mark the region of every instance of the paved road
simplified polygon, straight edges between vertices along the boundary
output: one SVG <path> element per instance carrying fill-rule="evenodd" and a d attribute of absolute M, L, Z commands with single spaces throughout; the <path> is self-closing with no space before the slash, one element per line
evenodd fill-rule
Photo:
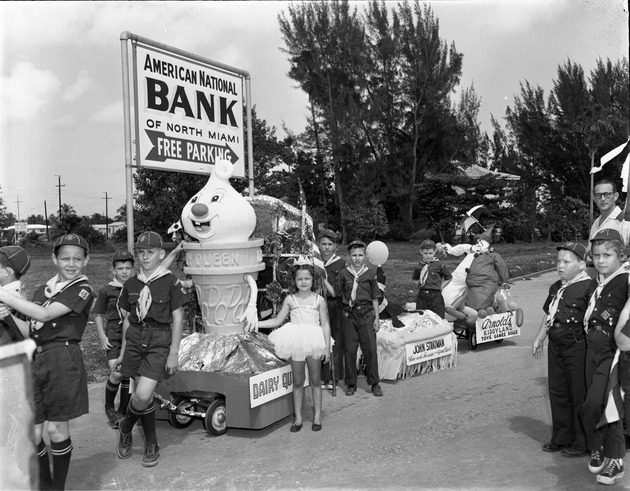
<path fill-rule="evenodd" d="M 173 429 L 164 421 L 157 422 L 162 454 L 159 465 L 151 470 L 141 467 L 141 437 L 136 429 L 134 456 L 122 462 L 115 454 L 116 433 L 107 426 L 101 409 L 103 404 L 103 383 L 90 386 L 91 413 L 73 422 L 72 430 L 74 451 L 67 489 L 270 489 L 351 488 L 396 489 L 447 488 L 470 489 L 504 488 L 519 489 L 601 489 L 587 469 L 587 458 L 572 459 L 542 452 L 541 447 L 550 437 L 550 412 L 546 384 L 546 360 L 533 361 L 530 347 L 541 321 L 541 307 L 548 287 L 556 278 L 555 273 L 545 273 L 537 277 L 515 281 L 512 292 L 526 313 L 521 336 L 497 343 L 481 344 L 476 352 L 469 351 L 465 340 L 460 340 L 457 368 L 382 384 L 385 396 L 377 399 L 368 393 L 365 379 L 360 379 L 358 393 L 352 397 L 345 396 L 341 390 L 334 399 L 329 393 L 324 394 L 323 431 L 314 434 L 306 424 L 299 434 L 289 433 L 290 417 L 262 430 L 229 430 L 226 435 L 214 438 L 207 435 L 199 421 L 184 430 Z M 625 477 L 614 489 L 630 488 L 630 477 Z M 311 421 L 307 410 L 304 421 Z"/>

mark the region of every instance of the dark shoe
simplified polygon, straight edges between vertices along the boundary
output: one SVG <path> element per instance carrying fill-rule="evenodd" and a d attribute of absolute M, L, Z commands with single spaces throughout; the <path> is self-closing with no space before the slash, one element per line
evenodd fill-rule
<path fill-rule="evenodd" d="M 125 459 L 130 457 L 132 453 L 133 442 L 132 433 L 124 434 L 119 428 L 119 439 L 116 450 L 117 452 L 117 456 L 122 459 Z"/>
<path fill-rule="evenodd" d="M 568 457 L 575 458 L 584 456 L 589 454 L 588 450 L 581 448 L 580 448 L 572 446 L 565 448 L 561 450 L 562 455 L 566 457 Z"/>
<path fill-rule="evenodd" d="M 557 452 L 567 447 L 569 447 L 569 445 L 556 443 L 556 442 L 552 440 L 543 445 L 542 449 L 546 452 Z"/>
<path fill-rule="evenodd" d="M 346 388 L 346 392 L 344 393 L 348 396 L 351 396 L 355 394 L 356 390 L 356 385 L 351 385 Z"/>
<path fill-rule="evenodd" d="M 118 414 L 115 409 L 111 408 L 107 408 L 105 411 L 108 419 L 109 425 L 114 429 L 118 429 L 119 427 L 120 417 L 119 419 Z"/>
<path fill-rule="evenodd" d="M 320 431 L 322 429 L 322 425 L 319 423 L 317 423 L 313 422 L 312 427 L 312 431 Z"/>
<path fill-rule="evenodd" d="M 624 471 L 623 466 L 620 459 L 610 459 L 605 469 L 599 473 L 596 479 L 598 483 L 610 485 L 610 484 L 614 484 L 616 480 L 622 478 L 624 475 Z"/>
<path fill-rule="evenodd" d="M 152 467 L 157 465 L 160 456 L 159 449 L 159 445 L 156 443 L 147 443 L 145 446 L 145 450 L 144 455 L 142 461 L 142 465 L 145 467 Z"/>
<path fill-rule="evenodd" d="M 290 432 L 295 433 L 299 432 L 301 430 L 302 426 L 302 424 L 292 424 L 290 428 Z"/>
<path fill-rule="evenodd" d="M 382 397 L 383 395 L 382 389 L 381 388 L 379 383 L 372 385 L 372 394 L 377 397 Z"/>
<path fill-rule="evenodd" d="M 603 446 L 599 450 L 591 451 L 591 455 L 588 464 L 588 471 L 594 474 L 598 474 L 602 471 L 606 464 L 607 459 L 602 455 L 603 451 Z"/>

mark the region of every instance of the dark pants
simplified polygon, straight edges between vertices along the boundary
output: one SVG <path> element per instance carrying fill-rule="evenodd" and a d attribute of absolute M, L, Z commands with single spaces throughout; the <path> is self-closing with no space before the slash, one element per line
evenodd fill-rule
<path fill-rule="evenodd" d="M 357 350 L 360 345 L 366 367 L 367 382 L 370 386 L 380 382 L 378 371 L 378 363 L 376 343 L 376 334 L 373 327 L 375 319 L 372 305 L 364 307 L 352 308 L 348 307 L 344 308 L 342 318 L 342 327 L 346 370 L 345 379 L 346 386 L 352 386 L 357 384 Z"/>
<path fill-rule="evenodd" d="M 328 308 L 331 336 L 335 342 L 332 348 L 332 362 L 334 367 L 336 380 L 340 380 L 345 378 L 344 365 L 344 346 L 342 332 L 342 324 L 343 305 L 340 299 L 329 299 L 327 303 Z M 332 374 L 330 370 L 330 363 L 324 363 L 322 371 L 322 380 L 332 380 Z"/>
<path fill-rule="evenodd" d="M 623 458 L 625 454 L 625 445 L 622 421 L 613 422 L 596 428 L 603 414 L 607 397 L 607 386 L 614 354 L 613 344 L 608 334 L 604 331 L 598 331 L 594 329 L 590 329 L 587 335 L 586 374 L 587 394 L 580 412 L 586 435 L 586 439 L 589 451 L 597 450 L 603 446 L 603 456 L 616 459 Z"/>
<path fill-rule="evenodd" d="M 549 332 L 548 359 L 548 380 L 552 419 L 552 440 L 563 445 L 572 445 L 576 448 L 586 449 L 586 437 L 579 415 L 579 410 L 585 400 L 586 392 L 585 364 L 586 352 L 586 342 L 582 324 L 577 324 L 574 328 L 564 325 L 557 325 L 551 328 Z"/>
<path fill-rule="evenodd" d="M 445 304 L 440 290 L 436 290 L 424 289 L 420 289 L 417 296 L 416 303 L 416 310 L 431 310 L 440 317 L 444 319 L 445 317 Z"/>
<path fill-rule="evenodd" d="M 624 432 L 626 435 L 630 435 L 630 352 L 621 352 L 619 360 L 619 376 L 621 388 L 625 391 L 623 408 L 624 406 L 624 419 L 625 425 Z"/>

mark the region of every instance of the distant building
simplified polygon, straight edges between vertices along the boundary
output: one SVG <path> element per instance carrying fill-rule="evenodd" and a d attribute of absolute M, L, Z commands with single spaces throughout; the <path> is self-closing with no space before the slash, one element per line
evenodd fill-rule
<path fill-rule="evenodd" d="M 29 233 L 33 232 L 37 234 L 46 234 L 46 225 L 36 224 L 27 224 L 24 222 L 15 222 L 17 223 L 4 229 L 6 231 L 14 231 L 14 230 L 18 233 Z"/>
<path fill-rule="evenodd" d="M 487 169 L 475 164 L 465 167 L 459 165 L 455 168 L 459 171 L 468 177 L 473 179 L 477 179 L 489 175 L 499 178 L 507 180 L 520 180 L 520 176 L 512 174 L 495 171 Z"/>
<path fill-rule="evenodd" d="M 93 224 L 90 226 L 103 235 L 108 235 L 110 236 L 116 232 L 126 227 L 126 222 L 113 222 L 106 225 L 104 224 Z M 107 233 L 106 231 L 107 228 Z"/>

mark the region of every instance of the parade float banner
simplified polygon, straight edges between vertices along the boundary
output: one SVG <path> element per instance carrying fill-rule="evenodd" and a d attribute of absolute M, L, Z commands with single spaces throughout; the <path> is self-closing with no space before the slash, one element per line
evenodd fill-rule
<path fill-rule="evenodd" d="M 267 371 L 249 378 L 250 404 L 250 408 L 254 408 L 292 392 L 293 386 L 291 365 L 285 366 Z"/>
<path fill-rule="evenodd" d="M 134 88 L 136 111 L 136 166 L 183 172 L 210 174 L 219 159 L 230 160 L 235 165 L 234 177 L 245 177 L 243 109 L 243 85 L 241 76 L 217 66 L 154 47 L 136 44 L 134 54 Z"/>
<path fill-rule="evenodd" d="M 476 339 L 478 344 L 520 335 L 520 329 L 516 324 L 516 318 L 514 310 L 502 313 L 489 315 L 482 319 L 478 318 L 476 322 Z"/>
<path fill-rule="evenodd" d="M 408 343 L 404 345 L 407 366 L 413 365 L 430 360 L 451 355 L 453 354 L 454 349 L 452 337 L 449 333 L 448 334 L 434 338 L 420 341 L 412 343 Z"/>

